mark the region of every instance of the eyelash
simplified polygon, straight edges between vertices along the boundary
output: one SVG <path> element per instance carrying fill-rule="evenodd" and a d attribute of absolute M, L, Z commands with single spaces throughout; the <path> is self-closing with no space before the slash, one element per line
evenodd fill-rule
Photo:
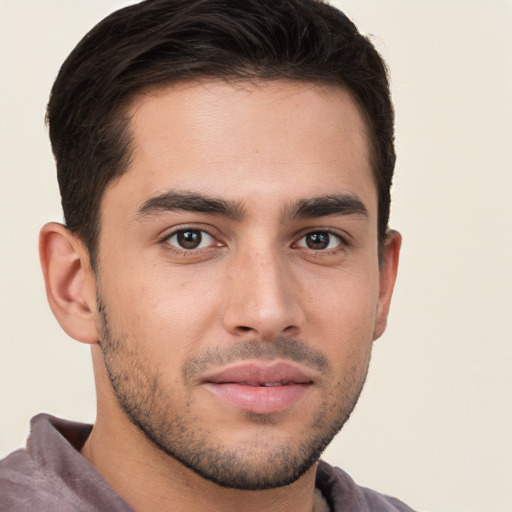
<path fill-rule="evenodd" d="M 336 254 L 346 248 L 350 246 L 350 244 L 347 238 L 338 233 L 328 229 L 318 229 L 309 231 L 301 236 L 292 246 L 300 247 L 309 251 L 317 256 L 330 255 Z M 299 246 L 300 242 L 308 237 L 308 236 L 319 235 L 325 236 L 326 234 L 328 238 L 328 245 L 330 245 L 334 237 L 338 241 L 335 247 L 329 247 L 318 249 L 310 248 L 312 247 Z"/>
<path fill-rule="evenodd" d="M 207 230 L 202 228 L 190 227 L 182 227 L 167 234 L 162 238 L 161 242 L 165 249 L 181 256 L 193 256 L 217 247 L 224 247 L 223 243 L 216 240 L 216 237 Z M 318 229 L 318 228 L 304 233 L 292 244 L 292 248 L 297 248 L 305 250 L 317 257 L 327 256 L 336 254 L 350 246 L 350 243 L 347 238 L 338 233 L 328 229 Z M 188 248 L 178 246 L 178 241 L 171 243 L 171 240 L 181 234 L 186 235 L 186 233 L 200 234 L 199 247 L 194 247 Z M 327 247 L 318 249 L 307 247 L 306 237 L 316 235 L 327 236 Z M 204 235 L 211 238 L 212 242 L 216 241 L 216 243 L 209 243 L 207 247 L 200 247 L 203 242 Z M 329 247 L 334 237 L 338 242 L 335 247 Z M 298 245 L 304 240 L 304 245 Z"/>
<path fill-rule="evenodd" d="M 180 255 L 191 256 L 203 251 L 213 248 L 223 246 L 222 242 L 213 243 L 217 238 L 208 231 L 202 228 L 190 227 L 183 227 L 175 230 L 167 234 L 162 238 L 161 243 L 164 245 L 165 249 Z M 185 235 L 187 233 L 199 233 L 201 237 L 199 244 L 203 244 L 203 239 L 205 235 L 213 240 L 207 247 L 200 247 L 190 248 L 180 247 L 171 243 L 171 240 L 181 234 Z"/>

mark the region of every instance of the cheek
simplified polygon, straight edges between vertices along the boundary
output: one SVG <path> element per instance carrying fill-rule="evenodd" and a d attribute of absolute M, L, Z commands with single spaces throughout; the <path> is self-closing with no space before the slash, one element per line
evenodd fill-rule
<path fill-rule="evenodd" d="M 360 351 L 364 353 L 371 349 L 376 318 L 377 306 L 379 294 L 378 277 L 378 272 L 343 272 L 331 279 L 328 287 L 324 287 L 324 292 L 316 294 L 309 301 L 309 325 L 318 332 L 323 332 L 323 343 L 326 350 L 354 352 Z"/>
<path fill-rule="evenodd" d="M 210 327 L 217 316 L 219 297 L 219 289 L 204 272 L 172 272 L 167 266 L 147 264 L 142 272 L 136 265 L 123 266 L 120 264 L 112 268 L 108 285 L 101 287 L 102 298 L 109 306 L 109 312 L 112 316 L 112 320 L 119 329 L 133 339 L 144 343 L 145 349 L 165 353 L 170 346 L 175 350 L 186 352 L 197 344 L 199 340 Z"/>

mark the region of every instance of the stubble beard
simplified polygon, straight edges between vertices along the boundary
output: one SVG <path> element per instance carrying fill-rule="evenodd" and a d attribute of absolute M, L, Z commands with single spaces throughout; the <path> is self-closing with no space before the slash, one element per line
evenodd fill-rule
<path fill-rule="evenodd" d="M 292 444 L 288 442 L 274 443 L 274 429 L 279 420 L 274 414 L 245 413 L 245 418 L 249 425 L 258 424 L 262 429 L 257 439 L 246 439 L 242 446 L 231 447 L 209 432 L 209 426 L 198 420 L 193 411 L 193 396 L 186 396 L 186 405 L 180 409 L 173 408 L 173 399 L 161 382 L 158 366 L 124 334 L 112 332 L 104 304 L 98 299 L 100 343 L 107 372 L 116 398 L 127 418 L 160 450 L 190 469 L 203 478 L 224 487 L 243 490 L 263 490 L 289 485 L 306 473 L 318 460 L 326 447 L 340 430 L 349 417 L 357 402 L 365 381 L 369 359 L 364 370 L 351 365 L 351 372 L 334 384 L 330 384 L 332 377 L 323 379 L 330 387 L 323 390 L 323 402 L 309 424 L 304 425 L 301 442 Z M 327 359 L 320 353 L 309 348 L 301 340 L 280 338 L 272 342 L 260 343 L 253 341 L 241 342 L 228 350 L 203 353 L 187 361 L 183 368 L 182 377 L 186 382 L 199 373 L 206 365 L 250 358 L 274 359 L 278 357 L 307 363 L 329 377 L 330 371 Z"/>

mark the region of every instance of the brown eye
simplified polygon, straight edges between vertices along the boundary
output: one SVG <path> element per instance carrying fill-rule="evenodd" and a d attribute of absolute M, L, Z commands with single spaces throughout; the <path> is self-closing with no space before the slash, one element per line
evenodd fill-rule
<path fill-rule="evenodd" d="M 327 248 L 329 244 L 330 235 L 327 233 L 317 232 L 319 233 L 313 233 L 306 235 L 305 240 L 308 248 L 318 250 L 322 250 Z"/>
<path fill-rule="evenodd" d="M 191 250 L 204 248 L 212 245 L 215 239 L 205 231 L 196 229 L 184 229 L 175 232 L 167 239 L 167 243 L 180 249 Z"/>
<path fill-rule="evenodd" d="M 328 249 L 334 249 L 338 247 L 343 243 L 340 237 L 331 233 L 327 231 L 317 231 L 315 232 L 311 232 L 302 237 L 296 244 L 297 246 L 317 251 L 322 251 Z"/>

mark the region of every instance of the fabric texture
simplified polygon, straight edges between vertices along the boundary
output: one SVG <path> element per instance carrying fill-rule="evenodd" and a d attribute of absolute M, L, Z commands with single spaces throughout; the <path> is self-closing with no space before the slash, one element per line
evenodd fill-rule
<path fill-rule="evenodd" d="M 0 511 L 5 512 L 134 512 L 108 484 L 89 461 L 79 453 L 93 426 L 59 419 L 43 413 L 31 419 L 31 430 L 26 449 L 21 449 L 14 452 L 0 462 Z M 332 512 L 414 512 L 410 508 L 398 500 L 359 486 L 344 472 L 321 461 L 318 466 L 316 483 L 317 489 L 321 492 Z"/>

